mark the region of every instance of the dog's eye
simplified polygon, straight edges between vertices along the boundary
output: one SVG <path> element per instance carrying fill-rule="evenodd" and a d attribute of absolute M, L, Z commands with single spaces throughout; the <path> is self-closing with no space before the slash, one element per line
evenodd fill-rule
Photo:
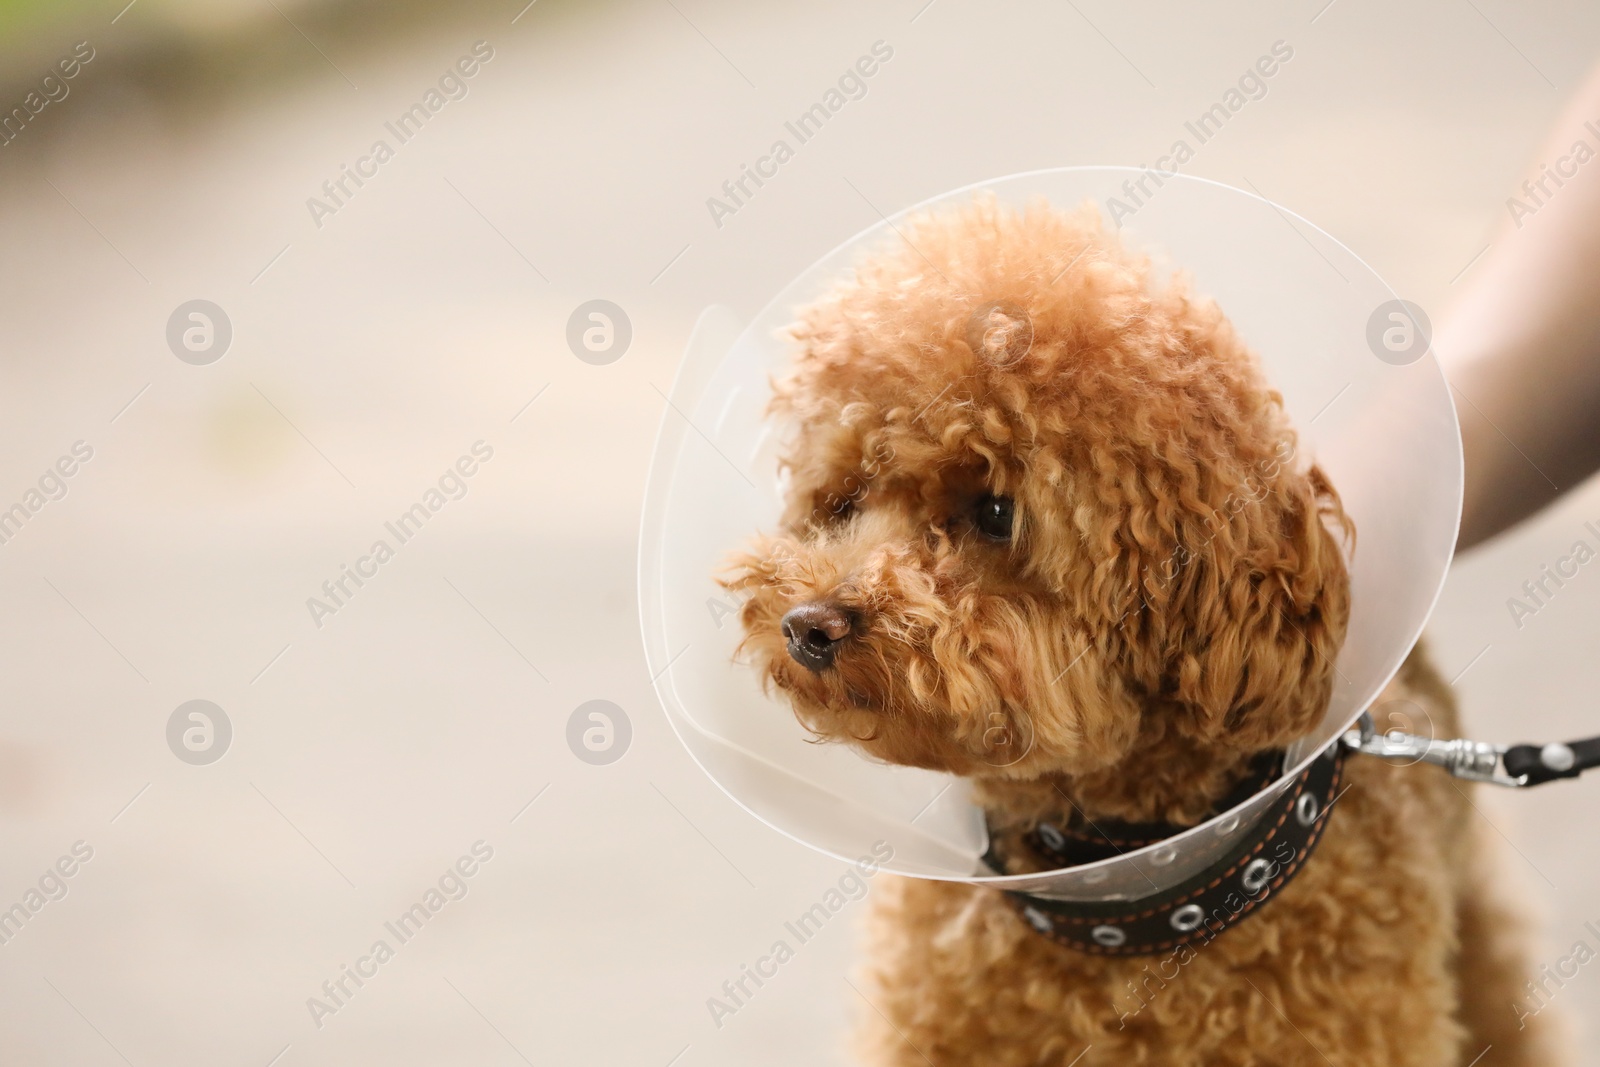
<path fill-rule="evenodd" d="M 986 494 L 974 506 L 973 521 L 976 528 L 983 536 L 999 541 L 1009 540 L 1012 533 L 1014 505 L 1011 498 Z"/>
<path fill-rule="evenodd" d="M 851 518 L 855 510 L 855 501 L 849 497 L 829 492 L 819 499 L 813 512 L 813 520 L 823 525 L 831 525 L 843 522 Z"/>

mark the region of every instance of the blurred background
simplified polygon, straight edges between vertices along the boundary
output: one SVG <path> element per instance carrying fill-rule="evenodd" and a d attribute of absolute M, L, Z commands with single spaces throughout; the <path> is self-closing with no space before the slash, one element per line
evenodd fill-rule
<path fill-rule="evenodd" d="M 1600 52 L 1600 8 L 1572 2 L 1112 4 L 924 0 L 780 7 L 713 0 L 377 2 L 8 0 L 0 5 L 1 511 L 0 614 L 0 1063 L 35 1064 L 808 1064 L 845 1062 L 843 1033 L 862 1005 L 846 983 L 860 909 L 830 925 L 720 1027 L 705 1005 L 838 878 L 844 865 L 783 839 L 738 810 L 687 758 L 660 715 L 640 646 L 634 587 L 637 521 L 650 450 L 679 355 L 701 308 L 719 302 L 748 317 L 806 265 L 886 212 L 985 177 L 1069 163 L 1151 163 L 1279 40 L 1294 56 L 1185 169 L 1274 198 L 1328 230 L 1439 321 L 1508 216 L 1505 200 L 1555 114 Z M 1520 627 L 1506 603 L 1600 518 L 1593 486 L 1456 566 L 1431 630 L 1434 653 L 1483 738 L 1537 741 L 1595 734 L 1600 573 L 1585 570 Z M 1553 964 L 1599 918 L 1592 834 L 1598 779 L 1478 801 L 1543 926 L 1537 959 Z M 893 51 L 866 87 L 731 215 L 706 206 L 878 41 Z M 568 345 L 568 320 L 590 300 L 612 301 L 631 328 L 601 359 Z M 586 763 L 567 742 L 575 708 L 607 700 L 621 758 Z M 1600 977 L 1584 969 L 1555 998 L 1574 1019 L 1600 1011 Z M 385 529 L 433 489 L 444 503 L 404 544 Z M 444 904 L 403 943 L 385 928 L 433 890 Z M 381 937 L 394 958 L 362 964 Z M 381 537 L 394 558 L 361 562 Z"/>

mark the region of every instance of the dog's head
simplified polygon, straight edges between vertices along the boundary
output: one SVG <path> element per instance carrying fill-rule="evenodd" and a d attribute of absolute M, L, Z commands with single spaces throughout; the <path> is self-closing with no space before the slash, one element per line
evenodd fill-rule
<path fill-rule="evenodd" d="M 1335 493 L 1318 469 L 1301 462 L 1280 402 L 1219 310 L 1175 279 L 1154 287 L 1148 260 L 1121 247 L 1089 206 L 1069 215 L 1038 205 L 1020 213 L 985 200 L 902 227 L 903 239 L 860 263 L 853 279 L 798 316 L 795 372 L 777 385 L 773 411 L 796 431 L 782 463 L 789 479 L 783 527 L 736 560 L 725 584 L 746 594 L 743 647 L 819 738 L 847 741 L 886 761 L 985 777 L 1089 773 L 1115 766 L 1141 737 L 1243 753 L 1282 744 L 1312 728 L 1326 707 L 1348 611 L 1347 574 L 1332 526 L 1349 530 Z"/>

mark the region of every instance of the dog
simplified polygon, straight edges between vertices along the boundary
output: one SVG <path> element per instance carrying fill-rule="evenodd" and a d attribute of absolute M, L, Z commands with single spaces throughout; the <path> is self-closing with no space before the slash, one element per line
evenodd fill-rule
<path fill-rule="evenodd" d="M 744 597 L 742 652 L 818 740 L 851 744 L 870 758 L 969 777 L 1000 852 L 1025 859 L 1031 830 L 1104 821 L 1195 826 L 1246 776 L 1253 760 L 1311 732 L 1327 708 L 1350 609 L 1346 559 L 1356 535 L 1327 476 L 1301 455 L 1281 401 L 1220 309 L 1109 233 L 1092 205 L 1065 212 L 1042 202 L 1016 209 L 985 197 L 914 218 L 793 323 L 794 370 L 775 384 L 771 414 L 792 428 L 780 465 L 787 482 L 781 526 L 734 559 L 721 581 Z M 1520 1010 L 1528 980 L 1522 924 L 1501 887 L 1470 792 L 1439 769 L 1350 756 L 1315 857 L 1253 914 L 1177 961 L 1076 952 L 1037 933 L 993 887 L 886 877 L 871 898 L 858 1055 L 874 1065 L 1255 1065 L 1329 1067 L 1547 1067 L 1561 1062 L 1548 1018 Z M 1407 706 L 1440 737 L 1457 736 L 1457 711 L 1448 688 L 1418 648 L 1374 706 Z"/>

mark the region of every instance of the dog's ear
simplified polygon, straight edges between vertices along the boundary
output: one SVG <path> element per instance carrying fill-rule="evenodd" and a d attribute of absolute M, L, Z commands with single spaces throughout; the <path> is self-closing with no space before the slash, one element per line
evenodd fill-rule
<path fill-rule="evenodd" d="M 1258 466 L 1239 484 L 1216 484 L 1203 502 L 1191 493 L 1172 510 L 1173 559 L 1156 579 L 1164 585 L 1150 635 L 1164 645 L 1161 696 L 1176 705 L 1179 729 L 1201 740 L 1249 751 L 1280 746 L 1310 731 L 1324 714 L 1337 677 L 1334 663 L 1344 637 L 1349 609 L 1348 578 L 1340 539 L 1353 540 L 1353 528 L 1330 481 L 1316 465 L 1301 472 L 1285 457 L 1269 472 Z"/>

